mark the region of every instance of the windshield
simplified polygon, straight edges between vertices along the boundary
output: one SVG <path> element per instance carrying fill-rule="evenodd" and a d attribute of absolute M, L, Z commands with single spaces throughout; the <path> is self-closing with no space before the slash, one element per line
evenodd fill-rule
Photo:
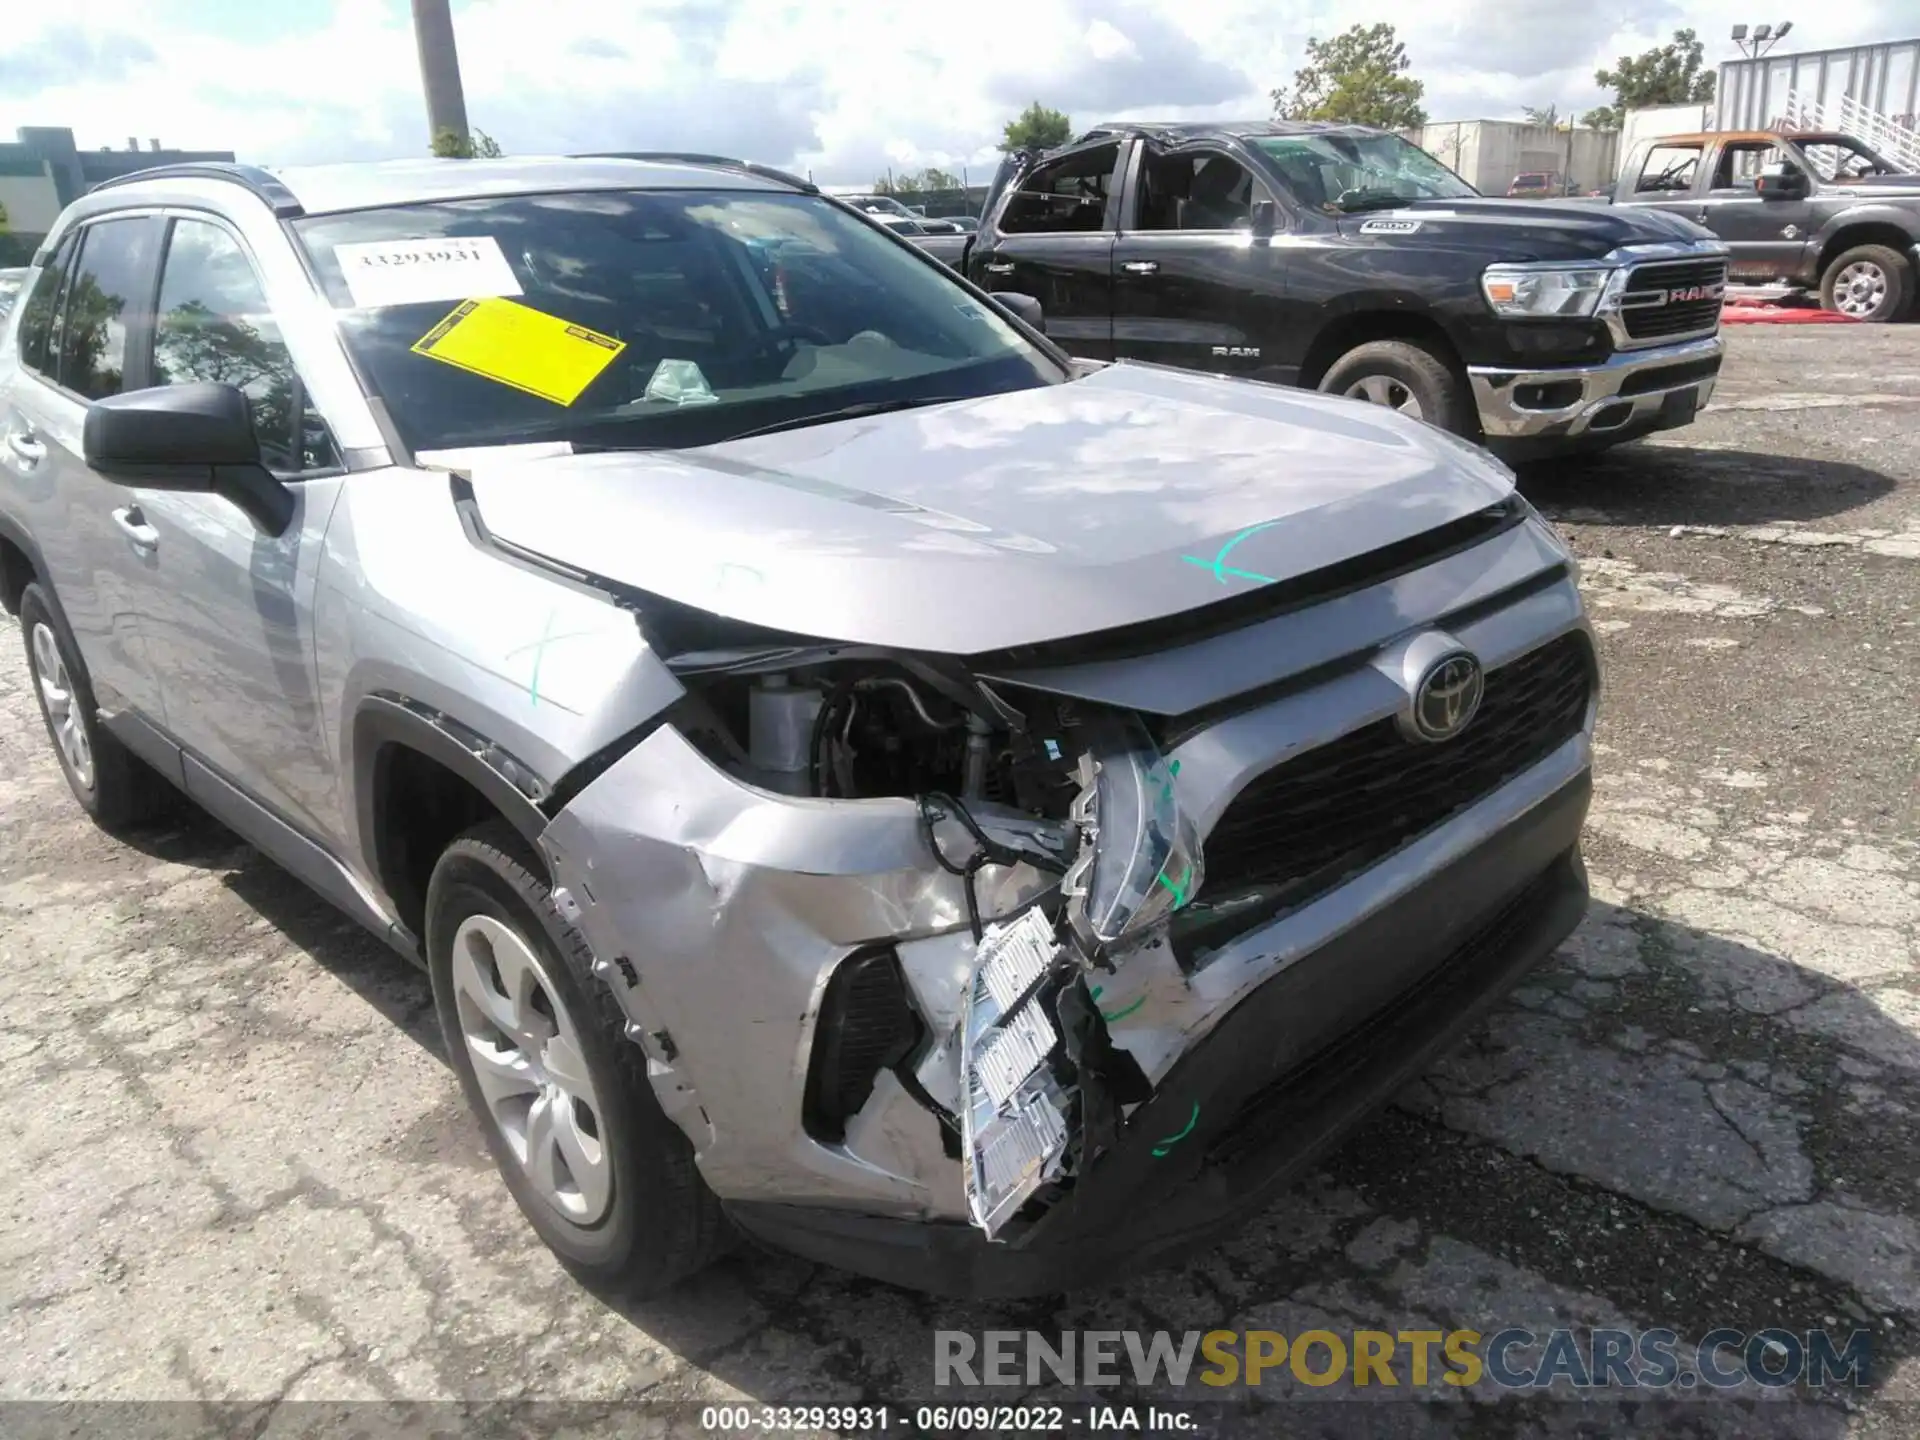
<path fill-rule="evenodd" d="M 1289 190 L 1302 205 L 1328 213 L 1347 213 L 1428 198 L 1452 199 L 1473 197 L 1479 193 L 1434 158 L 1396 135 L 1373 132 L 1321 132 L 1308 134 L 1257 138 L 1252 144 L 1269 159 Z"/>
<path fill-rule="evenodd" d="M 754 430 L 830 418 L 844 408 L 933 403 L 1061 382 L 1064 369 L 930 262 L 818 197 L 776 191 L 589 191 L 475 199 L 313 217 L 295 222 L 363 382 L 383 402 L 403 441 L 415 451 L 542 441 L 647 448 L 710 444 Z"/>

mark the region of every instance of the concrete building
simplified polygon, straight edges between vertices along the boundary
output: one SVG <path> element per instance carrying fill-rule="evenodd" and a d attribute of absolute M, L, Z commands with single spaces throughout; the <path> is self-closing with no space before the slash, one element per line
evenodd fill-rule
<path fill-rule="evenodd" d="M 62 127 L 20 127 L 13 142 L 0 142 L 0 204 L 7 220 L 0 234 L 0 264 L 25 264 L 64 207 L 102 181 L 161 164 L 200 161 L 234 161 L 232 151 L 190 151 L 163 149 L 158 139 L 149 140 L 146 150 L 130 137 L 125 150 L 83 150 L 77 147 L 72 130 Z"/>
<path fill-rule="evenodd" d="M 1485 195 L 1504 196 L 1517 174 L 1553 172 L 1573 181 L 1577 193 L 1610 185 L 1616 172 L 1619 135 L 1613 132 L 1581 128 L 1563 129 L 1512 121 L 1483 119 L 1432 123 L 1398 133 L 1436 157 Z"/>

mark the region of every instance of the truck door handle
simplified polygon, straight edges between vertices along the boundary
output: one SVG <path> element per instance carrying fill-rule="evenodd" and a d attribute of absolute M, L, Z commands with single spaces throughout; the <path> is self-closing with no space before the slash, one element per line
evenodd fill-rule
<path fill-rule="evenodd" d="M 1123 262 L 1122 269 L 1130 273 L 1140 275 L 1151 275 L 1157 273 L 1159 267 L 1158 262 L 1150 260 Z"/>
<path fill-rule="evenodd" d="M 23 465 L 30 468 L 38 464 L 45 456 L 45 446 L 29 431 L 9 431 L 6 437 L 6 443 L 9 450 Z"/>
<path fill-rule="evenodd" d="M 1007 275 L 1012 274 L 1015 268 L 1014 263 L 993 261 L 984 263 L 983 268 L 987 273 L 998 275 Z"/>
<path fill-rule="evenodd" d="M 145 523 L 144 516 L 139 507 L 135 505 L 111 511 L 115 524 L 136 548 L 145 551 L 157 549 L 159 534 L 155 528 Z"/>

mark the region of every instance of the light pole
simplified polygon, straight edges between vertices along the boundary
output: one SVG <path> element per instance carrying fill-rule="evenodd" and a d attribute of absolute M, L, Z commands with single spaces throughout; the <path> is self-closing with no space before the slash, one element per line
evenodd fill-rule
<path fill-rule="evenodd" d="M 412 11 L 428 117 L 430 149 L 443 133 L 451 132 L 463 146 L 470 139 L 449 0 L 412 0 Z"/>
<path fill-rule="evenodd" d="M 1751 32 L 1746 24 L 1737 24 L 1732 27 L 1731 38 L 1744 55 L 1750 58 L 1758 58 L 1766 53 L 1792 30 L 1794 22 L 1786 21 L 1775 26 L 1763 23 L 1752 27 Z"/>

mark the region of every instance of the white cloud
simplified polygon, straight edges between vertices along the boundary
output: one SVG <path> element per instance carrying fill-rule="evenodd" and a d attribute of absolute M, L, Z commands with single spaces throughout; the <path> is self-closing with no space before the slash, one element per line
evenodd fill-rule
<path fill-rule="evenodd" d="M 1499 116 L 1550 102 L 1573 114 L 1602 100 L 1592 72 L 1692 24 L 1707 42 L 1709 62 L 1730 57 L 1729 24 L 1755 18 L 1745 0 L 1629 0 L 1611 7 L 1454 0 L 1336 6 L 1326 0 L 971 0 L 963 6 L 848 0 L 455 0 L 455 18 L 470 119 L 517 152 L 658 148 L 729 152 L 811 170 L 823 181 L 865 181 L 888 166 L 988 169 L 1003 122 L 1032 99 L 1069 111 L 1076 124 L 1153 114 L 1171 118 L 1260 117 L 1270 88 L 1290 81 L 1308 37 L 1382 19 L 1399 26 L 1435 119 Z M 232 149 L 262 164 L 420 153 L 426 128 L 407 4 L 390 0 L 77 0 L 53 19 L 10 17 L 0 65 L 0 135 L 20 125 L 71 125 L 84 146 L 158 135 L 172 146 Z M 1911 0 L 1858 0 L 1799 22 L 1792 44 L 1810 49 L 1902 36 L 1920 27 L 1899 18 Z"/>

